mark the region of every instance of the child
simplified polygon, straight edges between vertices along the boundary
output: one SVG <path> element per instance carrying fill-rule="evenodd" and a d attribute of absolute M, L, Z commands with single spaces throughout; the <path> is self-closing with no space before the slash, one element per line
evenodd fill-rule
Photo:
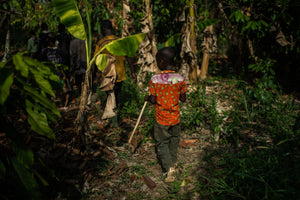
<path fill-rule="evenodd" d="M 154 136 L 155 142 L 156 140 L 157 155 L 162 165 L 163 170 L 168 173 L 165 182 L 173 182 L 175 179 L 175 166 L 177 162 L 177 151 L 180 138 L 180 119 L 179 100 L 185 103 L 187 88 L 184 79 L 184 77 L 172 70 L 175 53 L 173 49 L 169 47 L 165 47 L 159 51 L 156 56 L 157 64 L 161 72 L 155 75 L 151 78 L 149 90 L 151 95 L 145 95 L 145 101 L 149 101 L 153 104 L 155 104 L 155 113 Z"/>

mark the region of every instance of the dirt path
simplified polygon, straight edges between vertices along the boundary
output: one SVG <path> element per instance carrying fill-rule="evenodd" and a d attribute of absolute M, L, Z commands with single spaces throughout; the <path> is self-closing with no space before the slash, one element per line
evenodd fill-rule
<path fill-rule="evenodd" d="M 100 141 L 106 144 L 105 151 L 106 155 L 101 154 L 106 158 L 108 163 L 103 171 L 99 170 L 96 174 L 85 181 L 83 191 L 88 194 L 88 199 L 162 199 L 173 198 L 194 199 L 199 199 L 200 195 L 195 189 L 199 181 L 199 177 L 208 175 L 206 164 L 204 160 L 206 151 L 213 148 L 214 141 L 209 130 L 202 127 L 193 132 L 187 128 L 182 131 L 182 135 L 180 145 L 178 152 L 178 158 L 177 177 L 175 182 L 170 184 L 165 183 L 162 170 L 156 156 L 154 140 L 150 137 L 145 139 L 138 130 L 134 138 L 134 143 L 137 144 L 134 151 L 126 142 L 136 122 L 135 119 L 125 121 L 121 127 L 117 129 L 106 129 L 104 134 L 94 130 L 94 135 L 102 134 Z M 96 117 L 90 123 L 91 130 L 95 126 L 103 128 L 101 120 Z M 144 125 L 145 121 L 140 124 L 141 129 Z M 119 141 L 123 138 L 126 139 L 121 142 Z"/>
<path fill-rule="evenodd" d="M 206 172 L 205 167 L 205 163 L 203 159 L 209 138 L 208 131 L 203 130 L 198 134 L 196 134 L 192 137 L 185 135 L 182 136 L 182 140 L 191 141 L 190 145 L 182 142 L 178 152 L 178 157 L 177 178 L 174 184 L 166 184 L 163 177 L 162 170 L 155 154 L 155 146 L 152 140 L 149 140 L 142 144 L 132 153 L 132 150 L 126 144 L 122 146 L 108 148 L 115 156 L 110 160 L 107 171 L 99 172 L 98 177 L 95 177 L 85 183 L 86 188 L 84 190 L 89 190 L 90 194 L 89 199 L 157 199 L 169 197 L 173 195 L 189 195 L 191 199 L 199 199 L 199 195 L 194 190 L 199 177 L 199 173 L 205 176 Z"/>

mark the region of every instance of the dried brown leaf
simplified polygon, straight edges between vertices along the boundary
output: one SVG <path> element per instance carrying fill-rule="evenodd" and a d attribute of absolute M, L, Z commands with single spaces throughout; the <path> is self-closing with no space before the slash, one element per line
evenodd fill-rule
<path fill-rule="evenodd" d="M 187 143 L 186 145 L 185 141 L 181 140 L 179 142 L 179 146 L 183 148 L 187 148 Z"/>
<path fill-rule="evenodd" d="M 149 178 L 150 177 L 145 176 L 144 175 L 143 180 L 147 186 L 151 189 L 155 188 L 156 187 L 156 183 Z"/>
<path fill-rule="evenodd" d="M 127 165 L 125 161 L 121 166 L 119 170 L 118 170 L 116 174 L 119 175 L 127 168 Z"/>

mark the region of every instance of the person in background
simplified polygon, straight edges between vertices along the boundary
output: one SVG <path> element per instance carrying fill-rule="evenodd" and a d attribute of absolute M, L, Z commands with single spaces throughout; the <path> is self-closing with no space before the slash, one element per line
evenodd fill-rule
<path fill-rule="evenodd" d="M 56 38 L 58 43 L 57 46 L 61 51 L 63 56 L 64 63 L 62 64 L 65 64 L 69 66 L 70 59 L 69 52 L 71 37 L 69 33 L 67 31 L 66 33 L 65 26 L 63 24 L 59 24 L 58 28 L 59 32 L 59 33 Z"/>
<path fill-rule="evenodd" d="M 177 164 L 177 151 L 180 139 L 180 119 L 179 100 L 185 103 L 186 97 L 187 87 L 183 76 L 173 71 L 174 66 L 173 61 L 175 54 L 174 50 L 170 47 L 166 47 L 160 50 L 159 50 L 156 56 L 157 64 L 161 72 L 153 76 L 150 81 L 149 91 L 150 95 L 145 95 L 145 101 L 148 101 L 155 105 L 155 113 L 154 136 L 156 144 L 157 156 L 161 163 L 163 171 L 167 173 L 167 177 L 165 178 L 165 182 L 175 182 L 175 167 Z"/>
<path fill-rule="evenodd" d="M 71 77 L 75 79 L 75 84 L 79 92 L 80 94 L 81 92 L 81 87 L 83 80 L 84 82 L 85 73 L 87 66 L 87 61 L 86 50 L 85 41 L 77 38 L 74 39 L 70 41 L 70 68 Z"/>
<path fill-rule="evenodd" d="M 48 30 L 48 27 L 46 23 L 42 23 L 41 26 L 41 31 L 39 35 L 39 51 L 41 55 L 42 50 L 48 47 L 49 45 L 50 40 L 49 36 L 50 32 L 51 34 L 52 32 Z"/>
<path fill-rule="evenodd" d="M 63 105 L 66 110 L 68 104 L 69 98 L 69 94 L 71 90 L 67 82 L 66 78 L 66 74 L 62 67 L 64 67 L 62 65 L 64 62 L 63 53 L 56 45 L 56 39 L 55 34 L 51 32 L 47 35 L 48 39 L 47 47 L 42 49 L 41 57 L 41 61 L 48 61 L 54 63 L 55 68 L 56 72 L 56 75 L 58 75 L 60 79 L 59 83 L 62 88 L 62 93 L 60 94 L 61 98 L 63 101 Z"/>
<path fill-rule="evenodd" d="M 38 58 L 39 48 L 39 40 L 36 36 L 35 31 L 31 30 L 30 33 L 31 37 L 28 40 L 27 47 L 28 53 L 29 53 L 31 57 L 36 58 Z"/>
<path fill-rule="evenodd" d="M 114 127 L 118 127 L 118 115 L 118 110 L 120 110 L 122 102 L 122 83 L 126 78 L 124 62 L 125 58 L 124 56 L 119 56 L 111 55 L 106 49 L 102 52 L 100 53 L 110 55 L 114 57 L 116 61 L 115 62 L 116 79 L 114 83 L 113 90 L 115 98 L 116 105 L 117 111 L 116 110 L 117 115 L 113 117 L 112 117 L 110 122 L 113 128 Z M 103 38 L 98 41 L 96 47 L 94 54 L 98 53 L 105 45 L 119 38 L 113 34 L 113 30 L 111 21 L 107 20 L 103 20 L 101 23 L 101 31 Z M 134 59 L 127 58 L 127 60 L 131 70 L 131 75 L 134 81 L 135 81 L 136 78 L 133 66 Z M 107 94 L 111 94 L 111 91 L 107 91 Z"/>

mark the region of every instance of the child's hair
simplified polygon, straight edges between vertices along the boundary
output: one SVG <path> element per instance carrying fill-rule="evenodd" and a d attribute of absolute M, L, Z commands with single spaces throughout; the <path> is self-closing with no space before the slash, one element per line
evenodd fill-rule
<path fill-rule="evenodd" d="M 165 47 L 161 49 L 160 49 L 156 55 L 156 59 L 159 59 L 164 61 L 168 63 L 169 64 L 174 64 L 175 50 L 173 48 L 169 47 Z"/>
<path fill-rule="evenodd" d="M 107 29 L 112 29 L 112 24 L 110 20 L 103 20 L 101 24 L 101 27 Z"/>

